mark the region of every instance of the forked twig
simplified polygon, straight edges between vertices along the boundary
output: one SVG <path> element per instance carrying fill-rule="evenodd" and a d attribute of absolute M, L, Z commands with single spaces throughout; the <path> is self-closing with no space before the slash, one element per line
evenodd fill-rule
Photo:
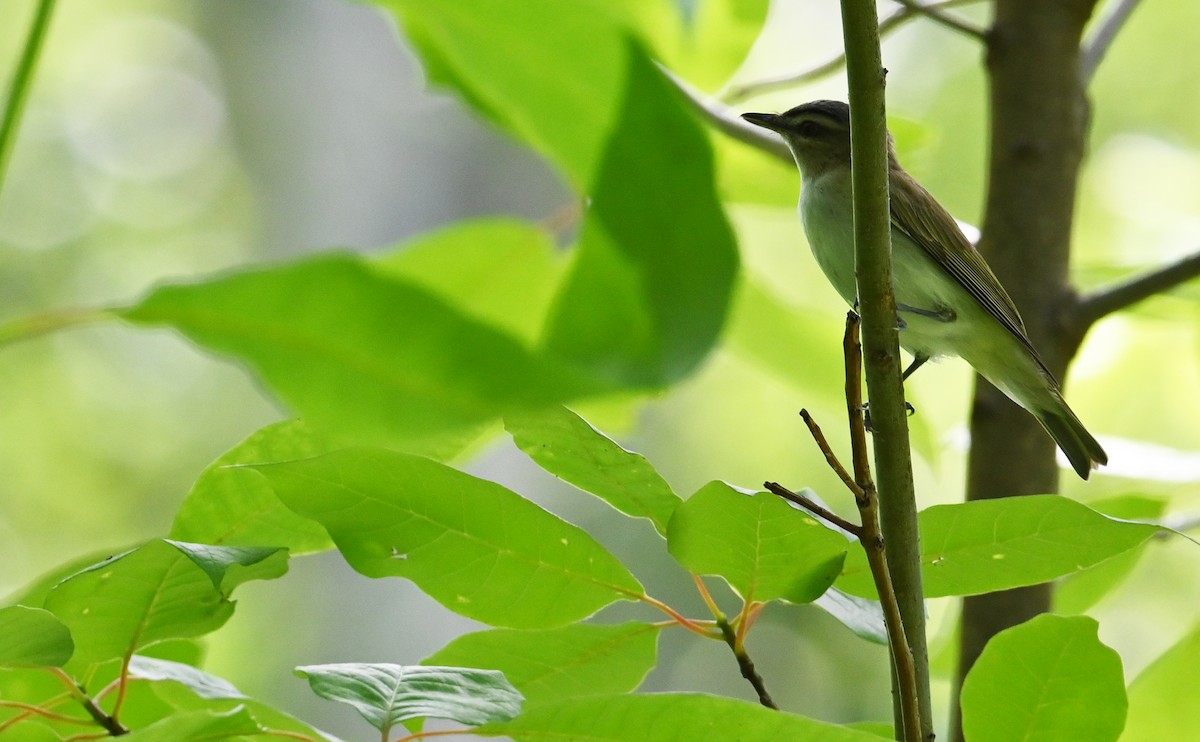
<path fill-rule="evenodd" d="M 849 311 L 843 345 L 846 371 L 845 392 L 849 420 L 854 473 L 852 478 L 832 451 L 819 427 L 806 412 L 801 412 L 809 429 L 830 466 L 853 494 L 860 513 L 862 525 L 858 526 L 843 519 L 805 497 L 772 482 L 764 484 L 769 491 L 799 505 L 815 515 L 840 527 L 858 537 L 864 549 L 883 611 L 900 697 L 907 739 L 920 732 L 920 715 L 915 661 L 905 632 L 900 610 L 888 566 L 879 519 L 878 498 L 870 468 L 862 394 L 862 355 L 858 314 Z"/>

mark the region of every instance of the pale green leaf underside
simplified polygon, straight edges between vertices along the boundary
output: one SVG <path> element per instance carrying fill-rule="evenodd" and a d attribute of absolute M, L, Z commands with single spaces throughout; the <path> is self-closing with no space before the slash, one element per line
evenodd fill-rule
<path fill-rule="evenodd" d="M 313 691 L 321 697 L 353 706 L 371 725 L 386 733 L 395 725 L 407 720 L 428 717 L 452 720 L 470 726 L 511 719 L 520 713 L 523 697 L 498 671 L 436 666 L 405 666 L 383 663 L 342 663 L 298 667 L 294 672 L 308 680 Z"/>

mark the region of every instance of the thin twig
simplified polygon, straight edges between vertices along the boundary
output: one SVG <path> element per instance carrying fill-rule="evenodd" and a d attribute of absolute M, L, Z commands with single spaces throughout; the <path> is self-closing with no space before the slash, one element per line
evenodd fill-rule
<path fill-rule="evenodd" d="M 662 611 L 672 618 L 674 622 L 697 634 L 711 638 L 715 637 L 714 633 L 706 629 L 701 623 L 685 617 L 668 605 L 648 595 L 642 594 L 633 597 Z"/>
<path fill-rule="evenodd" d="M 661 64 L 660 68 L 665 73 L 696 111 L 719 130 L 734 139 L 773 155 L 789 163 L 793 161 L 791 153 L 781 138 L 747 122 L 732 112 L 730 108 L 719 101 L 706 95 Z"/>
<path fill-rule="evenodd" d="M 916 664 L 905 630 L 899 603 L 892 580 L 879 519 L 879 506 L 876 488 L 871 473 L 866 444 L 866 428 L 862 394 L 862 348 L 860 338 L 860 317 L 854 312 L 848 312 L 843 345 L 845 370 L 845 390 L 850 426 L 856 483 L 861 494 L 856 496 L 862 522 L 862 543 L 881 603 L 896 675 L 906 742 L 919 742 L 923 737 Z"/>
<path fill-rule="evenodd" d="M 0 347 L 60 330 L 111 319 L 116 315 L 113 311 L 104 309 L 84 308 L 73 308 L 46 312 L 16 319 L 0 326 Z"/>
<path fill-rule="evenodd" d="M 773 700 L 765 686 L 765 682 L 756 669 L 754 664 L 729 623 L 723 616 L 718 616 L 717 623 L 724 639 L 733 652 L 738 663 L 741 674 L 754 688 L 758 696 L 760 704 L 768 708 L 779 710 L 778 706 Z"/>
<path fill-rule="evenodd" d="M 1182 259 L 1106 288 L 1100 289 L 1080 298 L 1074 311 L 1077 326 L 1084 329 L 1104 317 L 1157 294 L 1163 293 L 1200 275 L 1200 251 Z"/>
<path fill-rule="evenodd" d="M 935 3 L 927 5 L 921 3 L 916 0 L 894 0 L 914 13 L 922 15 L 951 29 L 976 40 L 987 42 L 987 33 L 986 29 L 981 28 L 947 13 Z"/>
<path fill-rule="evenodd" d="M 38 59 L 48 31 L 56 0 L 40 0 L 26 37 L 24 46 L 10 85 L 2 121 L 0 121 L 0 192 L 2 192 L 21 119 L 32 83 Z"/>
<path fill-rule="evenodd" d="M 730 86 L 725 90 L 718 93 L 717 97 L 730 104 L 737 103 L 755 95 L 778 89 L 816 80 L 834 73 L 845 64 L 845 53 L 841 52 L 825 61 L 802 71 Z M 903 5 L 879 22 L 879 34 L 885 36 L 908 21 L 919 17 L 920 13 L 910 7 Z M 979 2 L 981 0 L 941 0 L 941 2 L 930 3 L 924 8 L 939 9 Z"/>
<path fill-rule="evenodd" d="M 862 527 L 844 519 L 801 494 L 792 491 L 774 482 L 764 482 L 764 488 L 776 495 L 800 506 L 812 514 L 821 518 L 843 530 L 857 537 L 862 538 Z"/>
<path fill-rule="evenodd" d="M 825 457 L 827 462 L 841 480 L 855 495 L 856 500 L 862 496 L 862 492 L 853 478 L 833 452 L 821 429 L 806 409 L 801 409 L 800 414 L 815 441 Z"/>
<path fill-rule="evenodd" d="M 1112 0 L 1106 7 L 1106 13 L 1096 29 L 1084 44 L 1080 67 L 1080 78 L 1084 88 L 1088 86 L 1095 75 L 1096 71 L 1117 35 L 1141 0 Z"/>
<path fill-rule="evenodd" d="M 844 392 L 846 400 L 856 491 L 856 501 L 861 507 L 868 494 L 874 496 L 875 488 L 871 473 L 866 440 L 866 424 L 861 383 L 862 371 L 862 350 L 860 336 L 861 318 L 855 311 L 848 311 L 846 321 L 846 328 L 843 341 L 844 364 L 846 370 Z"/>
<path fill-rule="evenodd" d="M 64 671 L 59 668 L 53 668 L 52 671 L 67 688 L 73 697 L 78 701 L 97 724 L 108 732 L 112 737 L 127 734 L 131 731 L 112 716 L 108 714 L 87 694 L 85 689 Z"/>

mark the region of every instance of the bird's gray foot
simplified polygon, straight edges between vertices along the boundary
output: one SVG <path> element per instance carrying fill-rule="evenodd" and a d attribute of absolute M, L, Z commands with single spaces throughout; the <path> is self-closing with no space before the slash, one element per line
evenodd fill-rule
<path fill-rule="evenodd" d="M 869 404 L 869 403 L 863 403 L 862 408 L 864 415 L 864 426 L 866 431 L 870 433 L 874 432 L 873 430 Z M 915 408 L 905 400 L 905 407 L 908 415 L 911 416 L 916 412 Z"/>
<path fill-rule="evenodd" d="M 956 321 L 956 313 L 949 307 L 943 306 L 939 306 L 932 310 L 913 307 L 903 304 L 898 304 L 897 307 L 900 312 L 907 312 L 915 315 L 929 318 L 939 322 L 948 323 Z"/>

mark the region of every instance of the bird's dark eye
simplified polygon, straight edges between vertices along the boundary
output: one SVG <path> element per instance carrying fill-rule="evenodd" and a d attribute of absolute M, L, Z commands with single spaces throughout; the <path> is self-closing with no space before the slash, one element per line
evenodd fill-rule
<path fill-rule="evenodd" d="M 806 120 L 799 123 L 796 129 L 797 133 L 804 137 L 816 137 L 822 128 L 812 120 Z"/>

